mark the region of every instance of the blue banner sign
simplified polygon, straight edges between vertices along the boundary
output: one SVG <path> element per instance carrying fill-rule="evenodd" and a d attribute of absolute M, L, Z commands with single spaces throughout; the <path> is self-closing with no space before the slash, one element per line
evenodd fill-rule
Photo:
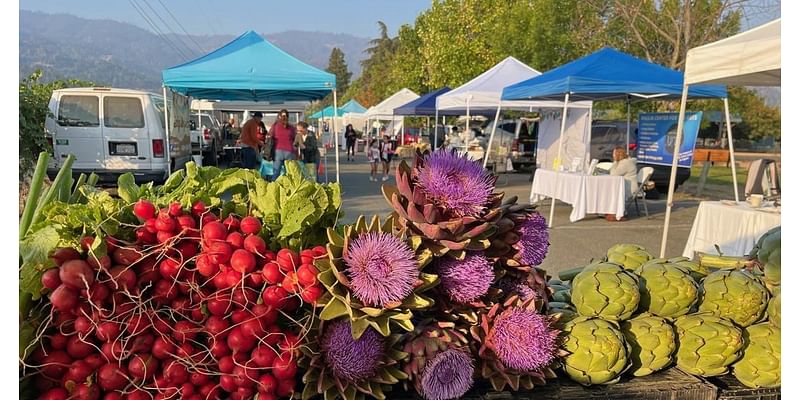
<path fill-rule="evenodd" d="M 684 132 L 680 143 L 676 143 L 677 135 L 678 113 L 643 113 L 639 115 L 638 132 L 637 161 L 641 163 L 664 165 L 672 165 L 675 147 L 679 146 L 679 155 L 678 166 L 688 168 L 692 166 L 695 145 L 702 117 L 702 112 L 687 112 L 685 115 Z"/>

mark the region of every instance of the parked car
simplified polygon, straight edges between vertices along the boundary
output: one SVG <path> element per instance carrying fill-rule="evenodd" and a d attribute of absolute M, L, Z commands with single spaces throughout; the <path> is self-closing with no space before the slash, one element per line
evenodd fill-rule
<path fill-rule="evenodd" d="M 593 121 L 592 125 L 590 151 L 591 158 L 596 159 L 601 162 L 613 160 L 613 149 L 617 146 L 625 146 L 627 139 L 627 121 Z M 651 179 L 655 184 L 657 190 L 661 193 L 667 193 L 668 191 L 671 170 L 671 166 L 642 163 L 637 163 L 638 167 L 646 166 L 650 166 L 654 168 L 654 172 Z M 632 122 L 630 129 L 629 155 L 636 158 L 637 148 L 638 129 L 637 124 Z M 676 175 L 676 188 L 683 184 L 691 175 L 691 168 L 678 168 Z"/>
<path fill-rule="evenodd" d="M 218 158 L 222 155 L 224 144 L 222 138 L 222 132 L 221 125 L 217 119 L 212 115 L 204 112 L 198 113 L 192 113 L 190 116 L 190 135 L 192 142 L 192 147 L 195 152 L 199 148 L 202 153 L 204 165 L 218 165 Z M 200 126 L 198 130 L 198 114 Z"/>
<path fill-rule="evenodd" d="M 50 114 L 45 121 L 45 135 L 53 149 L 53 158 L 48 166 L 48 175 L 53 179 L 70 153 L 76 157 L 73 167 L 73 175 L 96 173 L 102 182 L 115 182 L 119 175 L 132 172 L 137 182 L 163 182 L 168 176 L 169 170 L 181 169 L 191 158 L 190 137 L 172 131 L 167 141 L 164 117 L 164 99 L 160 95 L 146 92 L 124 89 L 97 87 L 54 90 L 49 103 Z"/>
<path fill-rule="evenodd" d="M 532 167 L 536 165 L 536 155 L 539 125 L 538 119 L 530 118 L 522 118 L 518 119 L 502 119 L 498 121 L 492 146 L 494 149 L 492 154 L 504 154 L 500 149 L 506 149 L 509 153 L 514 169 L 519 170 Z M 484 127 L 484 130 L 487 143 L 493 127 L 494 121 L 489 120 Z"/>

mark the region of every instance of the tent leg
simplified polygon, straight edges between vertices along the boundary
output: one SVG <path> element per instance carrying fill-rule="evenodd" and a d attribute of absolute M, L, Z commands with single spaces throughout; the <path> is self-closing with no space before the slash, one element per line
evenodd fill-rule
<path fill-rule="evenodd" d="M 660 254 L 659 258 L 665 257 L 666 248 L 672 204 L 673 200 L 674 188 L 676 180 L 677 166 L 681 147 L 676 145 L 674 150 L 672 163 L 666 208 L 664 230 L 663 230 Z M 675 143 L 681 143 L 683 133 L 685 116 L 685 112 L 688 93 L 688 85 L 683 85 L 680 108 L 678 119 L 677 133 Z"/>
<path fill-rule="evenodd" d="M 736 166 L 734 153 L 732 133 L 732 129 L 730 121 L 729 105 L 727 97 L 723 99 L 725 111 L 727 134 L 731 164 L 731 168 L 735 198 L 735 200 L 738 204 L 739 200 L 738 183 L 737 181 Z"/>
<path fill-rule="evenodd" d="M 435 126 L 438 122 L 438 108 L 435 109 L 434 130 L 434 142 L 432 145 L 432 150 L 436 150 L 437 149 L 438 139 L 438 128 Z M 444 132 L 444 120 L 442 124 L 443 126 L 443 134 Z"/>
<path fill-rule="evenodd" d="M 557 163 L 557 171 L 560 170 L 562 163 L 561 158 L 562 154 L 563 136 L 565 129 L 566 122 L 567 118 L 568 105 L 569 97 L 569 93 L 566 93 L 565 96 L 564 105 L 562 115 L 562 120 L 560 130 L 559 145 L 558 150 Z M 555 201 L 555 197 L 552 197 L 549 217 L 548 222 L 548 227 L 552 227 L 554 215 Z"/>
<path fill-rule="evenodd" d="M 165 155 L 167 162 L 167 174 L 171 175 L 172 171 L 171 166 L 170 153 L 170 126 L 168 116 L 168 109 L 167 90 L 166 86 L 162 86 L 163 95 L 164 101 L 164 114 L 166 139 L 165 142 L 166 150 Z"/>
<path fill-rule="evenodd" d="M 495 134 L 501 109 L 501 103 L 499 103 L 497 109 L 494 121 L 487 148 L 483 163 L 483 167 L 486 168 L 491 150 L 493 141 Z M 492 171 L 496 174 L 498 171 Z"/>
<path fill-rule="evenodd" d="M 629 156 L 630 146 L 630 136 L 631 118 L 630 95 L 628 95 L 626 100 L 627 106 L 627 120 L 626 141 L 626 154 L 628 154 Z"/>
<path fill-rule="evenodd" d="M 339 153 L 339 137 L 337 132 L 335 119 L 332 119 L 332 134 L 334 135 L 335 143 L 335 149 L 336 149 L 335 153 L 336 173 L 336 182 L 339 183 L 340 181 L 340 176 Z M 335 89 L 333 90 L 334 106 L 334 115 L 338 114 L 337 93 Z"/>

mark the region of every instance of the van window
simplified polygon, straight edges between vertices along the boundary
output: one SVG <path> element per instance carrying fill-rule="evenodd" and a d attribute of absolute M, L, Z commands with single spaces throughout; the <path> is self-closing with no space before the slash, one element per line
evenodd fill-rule
<path fill-rule="evenodd" d="M 57 123 L 62 126 L 68 126 L 91 127 L 99 126 L 99 100 L 97 96 L 91 96 L 65 95 L 60 98 L 60 102 Z"/>
<path fill-rule="evenodd" d="M 144 127 L 144 118 L 141 99 L 133 97 L 123 97 L 105 96 L 103 100 L 104 112 L 104 126 L 115 128 L 140 128 Z"/>
<path fill-rule="evenodd" d="M 164 110 L 165 105 L 164 104 L 163 98 L 159 96 L 155 96 L 151 95 L 150 97 L 153 104 L 158 114 L 158 119 L 163 129 L 165 129 Z"/>

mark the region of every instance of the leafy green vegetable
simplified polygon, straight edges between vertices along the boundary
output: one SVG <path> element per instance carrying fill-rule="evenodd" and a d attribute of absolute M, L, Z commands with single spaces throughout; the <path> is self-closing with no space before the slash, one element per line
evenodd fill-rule
<path fill-rule="evenodd" d="M 23 261 L 20 271 L 20 291 L 31 295 L 33 300 L 38 300 L 41 296 L 42 287 L 41 278 L 42 273 L 48 269 L 55 267 L 55 263 L 49 257 L 52 251 L 58 247 L 61 242 L 61 237 L 59 231 L 60 225 L 51 224 L 29 235 L 20 242 L 20 255 Z"/>

